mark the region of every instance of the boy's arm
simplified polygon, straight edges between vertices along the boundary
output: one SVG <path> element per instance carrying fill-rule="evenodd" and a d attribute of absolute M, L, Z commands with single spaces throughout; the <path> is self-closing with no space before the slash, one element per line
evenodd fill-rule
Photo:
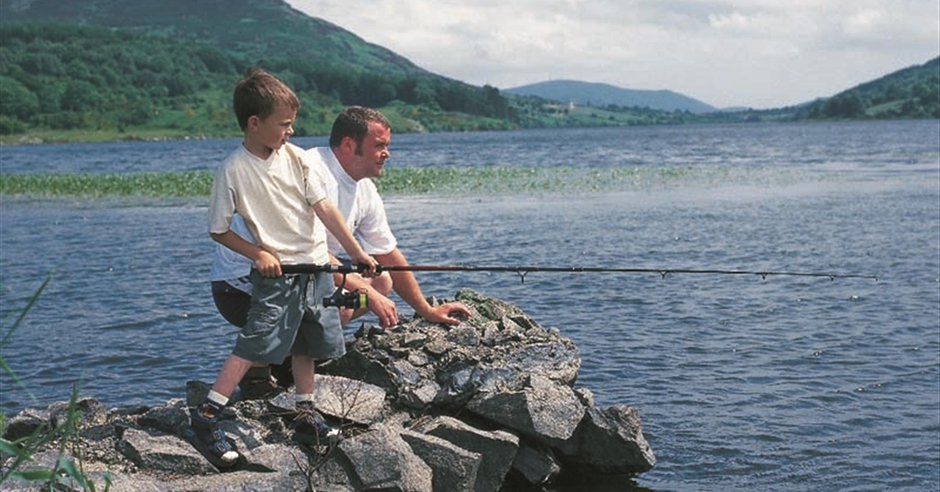
<path fill-rule="evenodd" d="M 230 249 L 246 257 L 252 261 L 255 268 L 265 277 L 277 277 L 281 275 L 280 262 L 274 255 L 260 247 L 252 243 L 247 241 L 231 230 L 229 230 L 224 233 L 210 233 L 210 237 L 217 242 Z"/>
<path fill-rule="evenodd" d="M 367 271 L 363 272 L 363 276 L 370 277 L 375 275 L 376 261 L 364 251 L 349 231 L 345 222 L 339 210 L 328 199 L 321 199 L 312 206 L 317 215 L 324 224 L 329 232 L 338 240 L 355 265 L 368 265 Z"/>

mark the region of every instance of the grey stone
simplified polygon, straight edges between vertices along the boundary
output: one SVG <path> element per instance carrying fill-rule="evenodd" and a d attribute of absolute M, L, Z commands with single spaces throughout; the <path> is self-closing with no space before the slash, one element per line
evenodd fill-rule
<path fill-rule="evenodd" d="M 202 455 L 186 442 L 174 436 L 153 436 L 137 429 L 127 429 L 119 446 L 122 452 L 142 469 L 179 473 L 189 475 L 202 475 L 219 472 Z"/>
<path fill-rule="evenodd" d="M 491 492 L 499 490 L 500 486 L 514 459 L 519 447 L 519 440 L 517 436 L 504 431 L 485 431 L 471 426 L 461 421 L 451 417 L 442 416 L 418 424 L 413 430 L 444 439 L 461 448 L 480 454 L 482 458 L 474 488 L 475 492 Z"/>
<path fill-rule="evenodd" d="M 318 375 L 314 389 L 314 399 L 316 407 L 322 413 L 360 424 L 369 424 L 377 421 L 383 413 L 386 401 L 386 391 L 380 387 L 357 380 L 338 376 Z"/>
<path fill-rule="evenodd" d="M 379 425 L 375 430 L 347 439 L 340 443 L 336 450 L 349 464 L 349 470 L 352 484 L 356 490 L 395 490 L 403 492 L 432 492 L 432 470 L 425 462 L 415 455 L 410 446 L 395 431 Z"/>
<path fill-rule="evenodd" d="M 170 400 L 165 406 L 152 408 L 148 410 L 138 417 L 138 423 L 142 426 L 149 428 L 157 429 L 168 434 L 173 434 L 182 426 L 188 424 L 189 418 L 188 410 L 186 409 L 182 400 Z"/>
<path fill-rule="evenodd" d="M 546 378 L 534 373 L 530 378 L 529 386 L 520 391 L 510 392 L 481 393 L 468 403 L 467 409 L 475 414 L 519 432 L 523 435 L 542 443 L 549 444 L 556 440 L 563 441 L 571 437 L 585 413 L 585 409 L 571 388 L 554 384 Z"/>
<path fill-rule="evenodd" d="M 478 453 L 472 452 L 454 445 L 448 441 L 431 435 L 405 430 L 400 435 L 410 446 L 417 456 L 430 466 L 433 472 L 432 482 L 434 491 L 461 492 L 473 492 L 477 478 L 478 470 L 483 457 Z"/>
<path fill-rule="evenodd" d="M 537 448 L 523 444 L 520 448 L 513 462 L 512 468 L 518 472 L 531 484 L 536 485 L 543 485 L 553 480 L 560 473 L 561 468 L 551 450 L 546 447 Z"/>
<path fill-rule="evenodd" d="M 646 472 L 653 468 L 656 462 L 655 456 L 642 433 L 638 411 L 632 407 L 617 405 L 603 409 L 592 408 L 587 411 L 586 418 L 571 440 L 577 445 L 572 453 L 571 447 L 566 448 L 565 462 L 574 468 L 578 473 L 608 475 L 635 474 Z"/>
<path fill-rule="evenodd" d="M 403 391 L 399 400 L 401 404 L 409 408 L 420 410 L 425 408 L 433 403 L 440 389 L 436 382 L 431 381 L 417 388 L 409 388 Z"/>

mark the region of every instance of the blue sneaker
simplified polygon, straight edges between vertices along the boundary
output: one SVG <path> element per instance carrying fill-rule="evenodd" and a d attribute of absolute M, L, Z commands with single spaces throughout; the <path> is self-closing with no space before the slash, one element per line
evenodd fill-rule
<path fill-rule="evenodd" d="M 218 424 L 218 414 L 220 410 L 207 403 L 203 403 L 191 411 L 190 418 L 190 426 L 184 430 L 184 438 L 189 442 L 215 466 L 221 468 L 229 468 L 237 464 L 240 456 L 233 446 L 227 439 L 224 433 Z"/>
<path fill-rule="evenodd" d="M 298 402 L 296 408 L 297 412 L 292 427 L 294 431 L 294 440 L 305 444 L 316 446 L 333 446 L 339 443 L 342 439 L 342 435 L 339 429 L 329 426 L 315 409 L 312 403 L 308 402 Z"/>

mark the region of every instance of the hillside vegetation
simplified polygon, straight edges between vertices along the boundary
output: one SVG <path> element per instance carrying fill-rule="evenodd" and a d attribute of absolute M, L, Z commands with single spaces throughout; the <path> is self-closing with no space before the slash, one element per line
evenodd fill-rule
<path fill-rule="evenodd" d="M 523 128 L 797 120 L 809 118 L 940 118 L 940 59 L 892 74 L 825 100 L 806 105 L 766 111 L 696 113 L 686 110 L 667 111 L 623 104 L 570 105 L 533 96 L 506 94 L 491 86 L 477 87 L 425 71 L 402 57 L 323 20 L 307 16 L 279 0 L 168 0 L 160 3 L 141 0 L 89 0 L 62 2 L 55 0 L 0 0 L 0 142 L 100 140 L 234 136 L 239 133 L 231 108 L 231 88 L 247 67 L 262 66 L 289 84 L 303 101 L 296 128 L 298 136 L 326 134 L 335 115 L 346 105 L 359 104 L 379 108 L 391 119 L 396 132 L 466 131 Z"/>
<path fill-rule="evenodd" d="M 940 118 L 940 56 L 925 63 L 900 70 L 842 92 L 826 100 L 815 102 L 802 110 L 800 116 L 813 119 L 834 118 L 854 119 L 859 118 Z"/>

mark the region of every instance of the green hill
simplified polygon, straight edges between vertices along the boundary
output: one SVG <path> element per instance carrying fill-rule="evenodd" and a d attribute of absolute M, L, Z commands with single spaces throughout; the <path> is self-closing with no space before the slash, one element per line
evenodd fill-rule
<path fill-rule="evenodd" d="M 280 58 L 288 56 L 309 63 L 384 74 L 434 76 L 404 58 L 382 47 L 368 43 L 348 31 L 321 19 L 308 16 L 279 0 L 165 0 L 155 1 L 133 0 L 3 0 L 0 4 L 0 17 L 3 23 L 46 23 L 109 27 L 182 41 L 197 42 L 244 55 L 248 60 L 264 60 L 274 56 Z"/>
<path fill-rule="evenodd" d="M 516 127 L 508 102 L 494 87 L 477 87 L 427 72 L 388 50 L 375 46 L 336 26 L 293 10 L 280 0 L 204 0 L 149 2 L 138 0 L 87 0 L 76 2 L 2 0 L 0 10 L 0 135 L 42 134 L 44 139 L 64 140 L 230 135 L 238 133 L 229 109 L 231 87 L 245 69 L 259 64 L 284 80 L 302 97 L 303 105 L 298 134 L 325 134 L 334 115 L 345 105 L 360 104 L 384 109 L 399 131 L 425 131 L 503 129 Z"/>
<path fill-rule="evenodd" d="M 847 119 L 870 118 L 884 119 L 899 118 L 940 118 L 940 56 L 921 65 L 915 65 L 892 73 L 839 93 L 825 100 L 816 101 L 801 109 L 799 116 L 803 118 L 815 119 L 838 118 Z"/>

